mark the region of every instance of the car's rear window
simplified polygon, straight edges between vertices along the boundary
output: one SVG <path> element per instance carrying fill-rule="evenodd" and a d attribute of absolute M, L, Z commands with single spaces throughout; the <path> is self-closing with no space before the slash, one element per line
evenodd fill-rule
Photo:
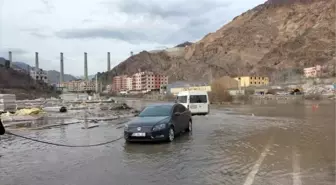
<path fill-rule="evenodd" d="M 207 96 L 205 95 L 191 95 L 190 98 L 190 103 L 207 103 Z"/>

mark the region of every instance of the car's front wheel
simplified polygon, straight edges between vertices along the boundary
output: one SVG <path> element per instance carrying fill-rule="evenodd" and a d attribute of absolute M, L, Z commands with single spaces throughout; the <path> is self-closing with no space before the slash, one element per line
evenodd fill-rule
<path fill-rule="evenodd" d="M 168 134 L 168 141 L 171 142 L 175 139 L 175 132 L 173 127 L 170 127 Z"/>
<path fill-rule="evenodd" d="M 186 132 L 191 132 L 192 130 L 192 122 L 193 121 L 189 120 L 188 127 L 186 130 Z"/>

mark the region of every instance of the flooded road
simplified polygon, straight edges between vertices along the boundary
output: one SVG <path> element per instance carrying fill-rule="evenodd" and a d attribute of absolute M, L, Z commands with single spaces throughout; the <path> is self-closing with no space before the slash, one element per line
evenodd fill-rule
<path fill-rule="evenodd" d="M 195 185 L 221 185 L 225 184 L 244 185 L 331 185 L 335 184 L 335 105 L 320 105 L 316 110 L 310 105 L 251 106 L 245 105 L 239 107 L 221 108 L 212 110 L 210 115 L 193 117 L 193 132 L 177 138 L 173 143 L 155 144 L 125 144 L 123 139 L 113 144 L 90 148 L 66 148 L 36 143 L 13 137 L 6 136 L 1 138 L 0 153 L 0 185 L 93 185 L 155 185 L 159 184 L 168 185 L 172 184 Z M 82 125 L 77 124 L 44 130 L 32 131 L 21 130 L 14 133 L 41 139 L 65 144 L 93 144 L 117 138 L 122 134 L 123 128 L 111 123 L 89 130 L 81 129 Z"/>

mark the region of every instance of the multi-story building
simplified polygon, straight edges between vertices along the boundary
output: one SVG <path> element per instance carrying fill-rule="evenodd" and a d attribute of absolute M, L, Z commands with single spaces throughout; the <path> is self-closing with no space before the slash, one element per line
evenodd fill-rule
<path fill-rule="evenodd" d="M 127 82 L 128 76 L 126 75 L 120 75 L 122 76 L 117 76 L 113 77 L 112 84 L 112 91 L 114 92 L 118 92 L 124 90 L 128 90 L 127 86 Z"/>
<path fill-rule="evenodd" d="M 140 72 L 133 74 L 130 78 L 126 75 L 118 76 L 114 77 L 112 83 L 112 91 L 116 92 L 133 90 L 134 91 L 146 91 L 150 90 L 157 89 L 159 90 L 162 85 L 167 85 L 168 83 L 168 77 L 167 77 L 163 75 L 154 74 L 153 72 L 145 71 L 144 72 Z"/>
<path fill-rule="evenodd" d="M 136 73 L 132 75 L 132 90 L 140 91 L 142 89 L 141 85 L 142 81 L 140 80 L 142 80 L 141 75 L 142 75 L 140 71 L 139 73 Z"/>
<path fill-rule="evenodd" d="M 168 77 L 163 75 L 155 74 L 153 72 L 145 71 L 143 72 L 135 73 L 132 77 L 132 90 L 147 90 L 160 89 L 160 86 L 163 85 L 167 85 L 168 83 Z"/>
<path fill-rule="evenodd" d="M 239 77 L 233 78 L 238 81 L 238 85 L 241 87 L 257 86 L 261 86 L 268 85 L 269 83 L 269 78 L 267 77 L 262 77 L 258 76 L 260 77 L 254 76 L 243 76 Z"/>
<path fill-rule="evenodd" d="M 160 89 L 161 86 L 164 86 L 168 84 L 168 76 L 160 75 L 161 74 L 156 74 L 154 78 L 155 84 L 154 88 L 156 89 Z"/>
<path fill-rule="evenodd" d="M 117 92 L 121 90 L 122 83 L 122 79 L 121 76 L 115 76 L 114 78 L 113 76 L 112 83 L 112 90 L 113 92 Z"/>
<path fill-rule="evenodd" d="M 304 68 L 304 74 L 306 78 L 312 77 L 313 78 L 318 77 L 320 74 L 321 76 L 322 68 L 320 65 L 316 65 L 315 67 Z"/>
<path fill-rule="evenodd" d="M 126 80 L 126 89 L 128 90 L 132 90 L 132 77 L 127 77 Z"/>
<path fill-rule="evenodd" d="M 43 69 L 39 69 L 36 71 L 35 69 L 31 69 L 30 71 L 30 75 L 33 79 L 38 81 L 42 81 L 46 83 L 48 83 L 48 76 L 47 71 L 41 70 Z"/>
<path fill-rule="evenodd" d="M 96 83 L 93 81 L 78 80 L 74 80 L 74 81 L 67 82 L 63 82 L 59 87 L 64 88 L 68 91 L 71 92 L 80 92 L 91 91 L 95 91 Z"/>

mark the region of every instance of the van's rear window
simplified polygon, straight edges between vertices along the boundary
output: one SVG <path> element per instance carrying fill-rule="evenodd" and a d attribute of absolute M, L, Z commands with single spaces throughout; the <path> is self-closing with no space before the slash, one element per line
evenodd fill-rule
<path fill-rule="evenodd" d="M 205 95 L 191 95 L 190 98 L 190 103 L 207 103 L 207 96 Z"/>

